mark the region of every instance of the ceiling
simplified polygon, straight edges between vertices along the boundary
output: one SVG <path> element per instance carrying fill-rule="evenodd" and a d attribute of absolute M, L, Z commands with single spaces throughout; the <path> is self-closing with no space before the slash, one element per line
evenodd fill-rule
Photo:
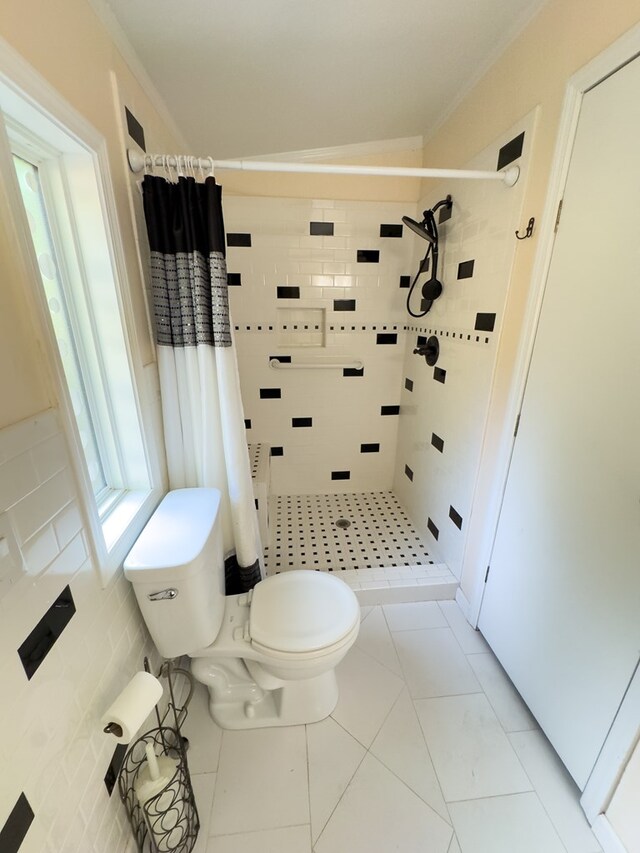
<path fill-rule="evenodd" d="M 226 158 L 320 148 L 427 134 L 496 57 L 545 0 L 284 0 L 169 0 L 105 0 L 195 154 Z"/>

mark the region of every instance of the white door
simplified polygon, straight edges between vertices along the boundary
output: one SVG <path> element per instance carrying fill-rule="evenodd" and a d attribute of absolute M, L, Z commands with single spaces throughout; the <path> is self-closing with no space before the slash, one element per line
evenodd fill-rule
<path fill-rule="evenodd" d="M 635 60 L 596 86 L 584 96 L 524 402 L 479 621 L 480 628 L 581 789 L 585 785 L 640 656 L 640 59 Z"/>

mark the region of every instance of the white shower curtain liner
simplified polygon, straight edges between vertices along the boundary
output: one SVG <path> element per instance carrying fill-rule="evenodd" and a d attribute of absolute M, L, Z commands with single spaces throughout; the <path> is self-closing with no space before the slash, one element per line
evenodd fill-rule
<path fill-rule="evenodd" d="M 165 442 L 170 488 L 199 487 L 217 487 L 222 493 L 221 516 L 225 556 L 234 551 L 240 566 L 251 566 L 259 555 L 256 544 L 259 539 L 244 428 L 244 419 L 234 347 L 215 348 L 204 345 L 178 348 L 158 347 L 158 364 L 160 376 Z"/>

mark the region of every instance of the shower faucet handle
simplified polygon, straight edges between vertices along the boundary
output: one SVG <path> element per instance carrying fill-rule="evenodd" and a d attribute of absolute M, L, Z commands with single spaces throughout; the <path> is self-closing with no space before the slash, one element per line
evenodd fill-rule
<path fill-rule="evenodd" d="M 435 336 L 430 336 L 425 344 L 420 344 L 414 348 L 413 353 L 424 357 L 429 366 L 434 366 L 438 360 L 439 354 L 439 339 Z"/>

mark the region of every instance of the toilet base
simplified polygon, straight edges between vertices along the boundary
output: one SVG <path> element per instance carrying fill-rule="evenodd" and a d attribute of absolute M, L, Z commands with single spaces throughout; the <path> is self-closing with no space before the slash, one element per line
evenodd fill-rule
<path fill-rule="evenodd" d="M 196 679 L 207 686 L 209 693 L 209 710 L 213 719 L 221 728 L 233 730 L 280 726 L 301 725 L 320 721 L 330 715 L 336 706 L 338 698 L 338 689 L 335 673 L 333 669 L 312 678 L 285 682 L 272 678 L 268 688 L 260 687 L 252 677 L 244 662 L 240 660 L 214 660 L 198 657 L 192 661 L 192 673 Z"/>

